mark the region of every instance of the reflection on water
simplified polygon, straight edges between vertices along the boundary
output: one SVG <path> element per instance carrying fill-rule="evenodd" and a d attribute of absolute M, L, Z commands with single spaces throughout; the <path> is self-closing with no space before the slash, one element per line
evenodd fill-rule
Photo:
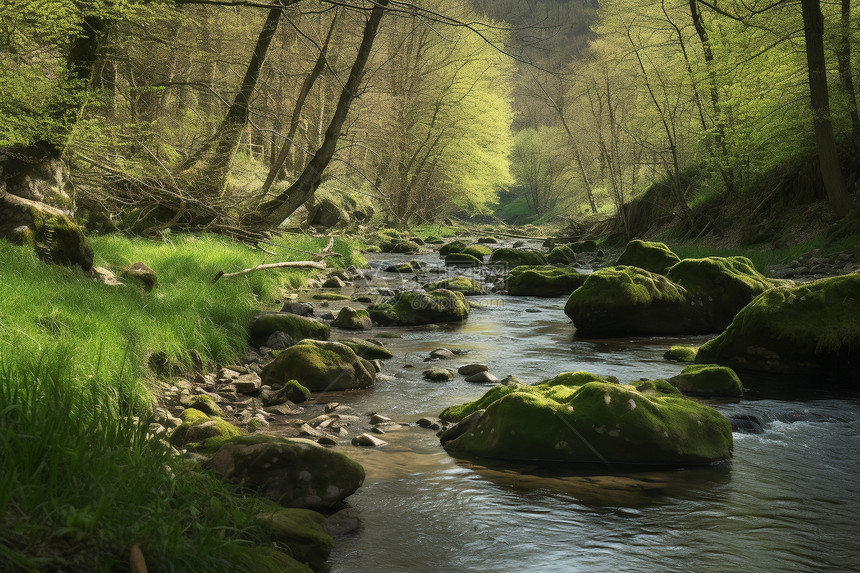
<path fill-rule="evenodd" d="M 440 446 L 434 432 L 411 425 L 385 434 L 388 445 L 379 449 L 339 448 L 364 465 L 368 474 L 365 486 L 347 500 L 363 516 L 360 532 L 338 539 L 331 560 L 333 573 L 388 572 L 631 571 L 860 571 L 860 481 L 857 468 L 860 457 L 860 403 L 857 394 L 819 400 L 780 379 L 742 379 L 751 391 L 739 402 L 709 402 L 725 414 L 753 416 L 763 424 L 764 434 L 735 434 L 735 453 L 731 463 L 696 469 L 631 471 L 617 468 L 512 466 L 453 459 Z M 420 378 L 428 352 L 440 346 L 469 352 L 439 365 L 455 368 L 469 362 L 485 362 L 496 376 L 514 375 L 526 383 L 537 382 L 563 371 L 582 370 L 618 377 L 622 382 L 669 377 L 679 373 L 683 365 L 662 360 L 662 354 L 672 343 L 699 345 L 709 337 L 575 340 L 563 310 L 564 300 L 489 296 L 463 325 L 424 328 L 378 329 L 402 334 L 385 342 L 394 352 L 376 386 L 366 391 L 332 393 L 317 399 L 351 404 L 358 413 L 378 412 L 404 423 L 439 414 L 445 407 L 479 397 L 488 387 L 464 382 L 462 375 L 447 383 L 431 383 Z M 389 285 L 418 284 L 410 278 L 390 277 Z"/>

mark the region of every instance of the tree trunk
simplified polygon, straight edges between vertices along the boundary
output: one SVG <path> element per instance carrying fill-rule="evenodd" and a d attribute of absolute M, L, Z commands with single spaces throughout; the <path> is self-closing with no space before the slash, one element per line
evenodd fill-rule
<path fill-rule="evenodd" d="M 260 209 L 261 213 L 270 225 L 277 226 L 309 199 L 313 196 L 321 180 L 321 176 L 334 155 L 337 143 L 350 108 L 360 86 L 376 34 L 389 0 L 377 0 L 365 26 L 362 41 L 348 79 L 342 90 L 335 112 L 327 128 L 322 145 L 294 183 L 276 198 L 263 204 Z"/>
<path fill-rule="evenodd" d="M 255 90 L 258 79 L 270 45 L 278 26 L 283 8 L 299 0 L 277 0 L 270 10 L 257 41 L 239 91 L 213 137 L 193 156 L 183 166 L 183 171 L 189 172 L 193 169 L 193 178 L 199 182 L 194 185 L 205 195 L 218 195 L 224 192 L 229 170 L 241 142 L 241 137 L 249 119 L 249 104 Z"/>
<path fill-rule="evenodd" d="M 304 104 L 314 84 L 325 67 L 329 43 L 337 22 L 337 14 L 336 12 L 313 69 L 306 77 L 300 90 L 291 118 L 287 134 L 284 139 L 283 144 L 270 168 L 266 179 L 261 190 L 261 195 L 265 195 L 281 172 L 288 157 L 292 146 L 294 136 L 298 126 Z"/>
<path fill-rule="evenodd" d="M 819 0 L 801 0 L 807 58 L 811 105 L 815 135 L 817 143 L 821 172 L 830 205 L 839 218 L 845 217 L 851 207 L 851 200 L 840 168 L 835 138 L 830 116 L 830 109 L 823 38 L 823 18 L 820 8 Z"/>
<path fill-rule="evenodd" d="M 852 155 L 856 155 L 860 150 L 860 114 L 858 114 L 857 96 L 852 73 L 851 33 L 850 12 L 851 0 L 841 0 L 841 18 L 840 35 L 836 52 L 840 79 L 847 94 L 852 128 Z"/>

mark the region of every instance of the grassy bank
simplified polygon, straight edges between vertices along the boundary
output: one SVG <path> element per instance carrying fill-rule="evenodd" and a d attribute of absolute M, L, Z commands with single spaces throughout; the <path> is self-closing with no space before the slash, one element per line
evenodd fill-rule
<path fill-rule="evenodd" d="M 131 545 L 139 543 L 151 571 L 225 571 L 262 570 L 254 516 L 258 502 L 235 493 L 196 466 L 173 455 L 168 447 L 148 434 L 145 420 L 151 406 L 151 386 L 158 375 L 146 367 L 151 355 L 158 354 L 176 369 L 209 368 L 235 360 L 244 350 L 249 319 L 256 310 L 281 298 L 285 290 L 303 285 L 308 271 L 265 271 L 211 282 L 217 271 L 235 271 L 261 263 L 310 258 L 307 254 L 272 246 L 273 256 L 218 237 L 178 236 L 170 243 L 110 237 L 95 238 L 96 265 L 119 268 L 140 260 L 158 272 L 159 285 L 151 294 L 130 286 L 107 286 L 89 279 L 80 271 L 41 263 L 29 250 L 0 242 L 0 468 L 0 513 L 0 571 L 102 571 L 127 569 Z M 319 251 L 327 241 L 308 237 L 288 237 L 275 242 L 309 251 Z M 334 248 L 347 256 L 327 261 L 341 268 L 358 262 L 347 244 L 338 240 Z"/>

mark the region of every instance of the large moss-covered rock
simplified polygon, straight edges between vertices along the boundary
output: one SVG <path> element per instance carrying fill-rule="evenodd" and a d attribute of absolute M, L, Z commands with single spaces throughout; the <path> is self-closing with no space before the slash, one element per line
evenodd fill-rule
<path fill-rule="evenodd" d="M 588 276 L 583 285 L 571 294 L 565 306 L 564 312 L 573 322 L 578 336 L 606 337 L 632 335 L 648 335 L 696 333 L 700 331 L 699 326 L 691 321 L 685 290 L 661 275 L 631 266 L 621 266 L 602 269 Z"/>
<path fill-rule="evenodd" d="M 257 315 L 253 320 L 250 327 L 250 340 L 252 345 L 257 346 L 265 344 L 269 337 L 276 332 L 282 332 L 295 341 L 305 339 L 328 340 L 330 333 L 330 326 L 317 320 L 285 312 L 267 312 Z"/>
<path fill-rule="evenodd" d="M 681 362 L 694 362 L 699 347 L 691 347 L 680 345 L 672 345 L 663 355 L 663 359 Z"/>
<path fill-rule="evenodd" d="M 697 306 L 696 313 L 699 318 L 711 331 L 718 332 L 725 328 L 739 311 L 761 293 L 777 285 L 778 281 L 769 279 L 757 271 L 750 260 L 744 256 L 724 257 L 712 257 L 682 260 L 667 270 L 665 276 L 675 283 L 683 287 L 687 292 L 687 299 L 692 306 Z"/>
<path fill-rule="evenodd" d="M 279 353 L 275 359 L 263 368 L 261 376 L 263 384 L 285 384 L 291 380 L 295 380 L 313 392 L 349 389 L 365 388 L 374 384 L 376 376 L 374 367 L 366 360 L 357 356 L 350 347 L 340 343 L 311 340 L 303 340 Z"/>
<path fill-rule="evenodd" d="M 732 454 L 732 435 L 730 422 L 716 410 L 684 397 L 668 384 L 650 384 L 639 390 L 631 386 L 604 381 L 588 373 L 567 373 L 539 385 L 493 388 L 483 397 L 458 413 L 468 417 L 468 429 L 458 434 L 456 426 L 443 445 L 453 453 L 516 461 L 527 460 L 662 465 L 682 465 L 705 464 L 727 459 Z"/>
<path fill-rule="evenodd" d="M 443 257 L 453 253 L 461 253 L 468 245 L 462 241 L 456 240 L 446 244 L 439 248 L 439 254 Z"/>
<path fill-rule="evenodd" d="M 547 266 L 518 266 L 511 270 L 506 279 L 507 290 L 508 294 L 516 296 L 532 296 L 545 297 L 566 296 L 570 294 L 584 283 L 588 275 L 582 274 L 570 268 Z"/>
<path fill-rule="evenodd" d="M 783 373 L 814 372 L 854 376 L 855 381 L 860 369 L 860 273 L 854 273 L 797 285 L 773 288 L 760 295 L 740 311 L 724 332 L 701 347 L 696 358 L 697 363 L 714 363 L 738 369 Z"/>
<path fill-rule="evenodd" d="M 445 289 L 437 289 L 429 293 L 412 291 L 405 291 L 390 299 L 380 304 L 372 306 L 368 309 L 373 320 L 385 326 L 409 326 L 453 322 L 460 322 L 466 319 L 469 313 L 469 306 L 463 294 Z"/>
<path fill-rule="evenodd" d="M 372 328 L 372 321 L 366 309 L 354 309 L 350 307 L 343 307 L 331 325 L 344 329 L 353 330 L 367 330 Z"/>
<path fill-rule="evenodd" d="M 67 215 L 58 209 L 39 202 L 26 199 L 7 193 L 0 186 L 0 237 L 15 243 L 29 245 L 45 261 L 67 266 L 79 265 L 85 271 L 92 268 L 94 254 L 92 248 L 77 225 L 70 220 Z"/>
<path fill-rule="evenodd" d="M 498 264 L 507 264 L 512 267 L 525 265 L 534 266 L 539 266 L 546 265 L 547 261 L 543 253 L 533 250 L 506 248 L 494 249 L 490 257 L 490 262 Z"/>
<path fill-rule="evenodd" d="M 461 252 L 454 252 L 456 253 L 451 253 L 445 256 L 445 265 L 450 266 L 466 266 L 475 267 L 483 265 L 483 260 L 469 254 Z"/>
<path fill-rule="evenodd" d="M 658 242 L 648 242 L 636 239 L 629 242 L 626 246 L 624 251 L 616 262 L 616 266 L 634 266 L 658 274 L 664 274 L 672 266 L 679 262 L 680 258 L 668 248 L 665 244 Z"/>
<path fill-rule="evenodd" d="M 262 528 L 264 537 L 266 541 L 279 543 L 287 546 L 292 557 L 298 561 L 306 564 L 316 571 L 324 570 L 326 563 L 335 542 L 325 529 L 326 517 L 315 511 L 302 508 L 282 508 L 263 512 L 257 516 L 258 525 Z"/>
<path fill-rule="evenodd" d="M 576 261 L 576 252 L 568 245 L 559 245 L 554 247 L 553 247 L 546 257 L 547 261 L 552 264 L 570 265 Z"/>
<path fill-rule="evenodd" d="M 374 341 L 355 338 L 338 339 L 338 342 L 348 346 L 360 357 L 368 360 L 383 359 L 389 359 L 393 357 L 393 353 L 381 344 Z"/>
<path fill-rule="evenodd" d="M 383 242 L 380 246 L 381 252 L 388 253 L 411 254 L 416 254 L 420 252 L 420 247 L 415 241 L 404 239 L 394 239 Z"/>
<path fill-rule="evenodd" d="M 426 291 L 432 291 L 440 289 L 444 289 L 461 293 L 465 295 L 483 295 L 488 293 L 479 282 L 474 279 L 463 277 L 452 277 L 425 285 Z"/>
<path fill-rule="evenodd" d="M 244 434 L 243 430 L 216 416 L 208 416 L 201 411 L 194 408 L 188 408 L 181 414 L 182 424 L 173 430 L 169 437 L 170 444 L 180 447 L 212 449 L 229 439 Z"/>
<path fill-rule="evenodd" d="M 310 509 L 326 509 L 336 506 L 360 487 L 364 481 L 365 473 L 361 465 L 342 454 L 325 448 L 311 441 L 302 439 L 287 439 L 270 436 L 255 435 L 234 438 L 223 444 L 212 457 L 210 464 L 219 477 L 258 492 L 261 496 L 287 507 L 300 507 Z"/>
<path fill-rule="evenodd" d="M 714 364 L 700 364 L 686 367 L 679 375 L 669 378 L 668 382 L 685 394 L 706 396 L 739 397 L 743 395 L 743 388 L 740 379 L 732 369 Z"/>
<path fill-rule="evenodd" d="M 471 255 L 479 259 L 483 260 L 483 256 L 487 256 L 492 254 L 492 249 L 484 245 L 469 245 L 462 250 L 463 253 Z"/>

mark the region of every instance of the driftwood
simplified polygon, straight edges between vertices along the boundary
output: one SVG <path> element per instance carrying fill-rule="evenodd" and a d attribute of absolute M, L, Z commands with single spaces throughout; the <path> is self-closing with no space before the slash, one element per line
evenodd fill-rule
<path fill-rule="evenodd" d="M 212 279 L 213 284 L 222 278 L 228 278 L 257 271 L 276 268 L 312 268 L 325 270 L 327 267 L 325 262 L 307 261 L 290 261 L 277 263 L 261 264 L 250 268 L 235 272 L 225 273 L 221 271 Z"/>

